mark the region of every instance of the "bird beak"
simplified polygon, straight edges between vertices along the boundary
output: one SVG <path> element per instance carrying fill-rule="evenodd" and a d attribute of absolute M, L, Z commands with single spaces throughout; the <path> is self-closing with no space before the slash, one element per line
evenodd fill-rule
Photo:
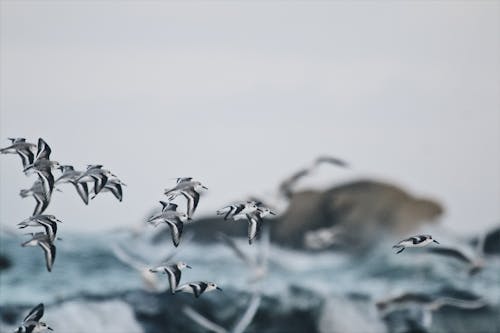
<path fill-rule="evenodd" d="M 272 211 L 268 212 L 272 215 L 276 215 L 276 213 Z"/>
<path fill-rule="evenodd" d="M 205 190 L 207 190 L 209 189 L 205 186 L 203 186 L 201 187 Z"/>
<path fill-rule="evenodd" d="M 187 268 L 192 269 L 192 267 L 188 265 L 186 265 Z"/>
<path fill-rule="evenodd" d="M 222 291 L 224 291 L 219 287 L 217 285 L 216 289 Z"/>
<path fill-rule="evenodd" d="M 47 327 L 47 329 L 52 331 L 54 330 L 50 327 Z"/>
<path fill-rule="evenodd" d="M 432 241 L 438 244 L 441 244 L 436 240 L 434 240 Z"/>

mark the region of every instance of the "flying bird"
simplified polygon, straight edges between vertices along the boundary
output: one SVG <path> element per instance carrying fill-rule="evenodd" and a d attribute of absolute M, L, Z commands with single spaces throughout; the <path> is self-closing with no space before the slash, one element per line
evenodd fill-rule
<path fill-rule="evenodd" d="M 169 201 L 171 201 L 180 195 L 186 198 L 187 202 L 187 214 L 190 219 L 193 215 L 198 205 L 200 196 L 200 192 L 204 190 L 208 190 L 208 188 L 198 181 L 193 181 L 191 177 L 186 177 L 184 178 L 178 178 L 177 183 L 175 187 L 171 189 L 166 189 L 164 193 L 168 198 Z"/>
<path fill-rule="evenodd" d="M 41 214 L 45 211 L 49 204 L 52 196 L 47 196 L 42 183 L 40 180 L 36 180 L 33 184 L 31 188 L 27 189 L 22 189 L 20 192 L 20 197 L 25 198 L 31 195 L 35 199 L 36 205 L 32 215 L 37 215 Z"/>
<path fill-rule="evenodd" d="M 175 294 L 175 291 L 179 284 L 181 277 L 181 271 L 186 268 L 192 269 L 190 268 L 192 267 L 181 261 L 171 265 L 165 265 L 157 266 L 153 268 L 149 269 L 150 272 L 155 273 L 161 272 L 168 275 L 169 282 L 171 294 Z"/>
<path fill-rule="evenodd" d="M 10 146 L 0 149 L 0 154 L 18 154 L 22 160 L 23 169 L 29 165 L 33 163 L 34 159 L 34 150 L 35 152 L 37 147 L 34 143 L 26 142 L 26 138 L 8 138 L 11 142 Z"/>
<path fill-rule="evenodd" d="M 46 330 L 54 330 L 44 322 L 39 320 L 43 317 L 44 311 L 44 304 L 40 303 L 30 311 L 24 319 L 22 325 L 14 333 L 33 333 L 40 332 Z"/>
<path fill-rule="evenodd" d="M 194 294 L 196 298 L 200 297 L 203 293 L 209 292 L 214 290 L 218 290 L 222 291 L 223 290 L 219 287 L 218 287 L 216 283 L 210 282 L 199 281 L 197 282 L 190 282 L 182 285 L 178 287 L 175 291 L 177 292 L 190 293 Z"/>
<path fill-rule="evenodd" d="M 52 173 L 52 169 L 59 166 L 59 162 L 50 160 L 51 149 L 49 145 L 41 138 L 39 138 L 38 143 L 38 148 L 36 157 L 33 163 L 29 165 L 24 168 L 24 172 L 28 174 L 33 172 L 37 174 L 43 186 L 44 191 L 47 197 L 51 195 L 54 187 L 54 178 Z"/>
<path fill-rule="evenodd" d="M 58 167 L 62 173 L 61 175 L 55 182 L 56 186 L 58 184 L 71 183 L 75 188 L 80 197 L 86 205 L 88 205 L 89 199 L 89 192 L 88 187 L 86 182 L 79 182 L 78 179 L 85 173 L 82 171 L 76 171 L 73 166 L 69 165 L 62 165 Z"/>
<path fill-rule="evenodd" d="M 96 195 L 104 188 L 107 183 L 109 178 L 118 178 L 118 177 L 105 168 L 104 170 L 102 165 L 89 165 L 86 171 L 75 181 L 80 182 L 94 182 L 94 194 Z"/>
<path fill-rule="evenodd" d="M 121 202 L 123 198 L 123 186 L 127 186 L 127 185 L 117 178 L 110 178 L 102 189 L 101 192 L 111 192 L 115 197 L 117 199 Z M 96 196 L 96 194 L 94 194 L 91 199 L 94 199 Z"/>
<path fill-rule="evenodd" d="M 224 215 L 224 220 L 231 218 L 236 221 L 241 216 L 246 217 L 246 214 L 255 212 L 259 207 L 257 201 L 241 201 L 243 202 L 238 202 L 234 204 L 229 205 L 220 209 L 215 213 L 218 215 Z"/>
<path fill-rule="evenodd" d="M 176 248 L 179 245 L 182 234 L 184 221 L 189 219 L 189 216 L 185 213 L 176 211 L 177 205 L 160 201 L 163 207 L 162 212 L 149 218 L 147 222 L 150 223 L 156 227 L 161 223 L 165 223 L 169 226 L 171 233 L 173 243 Z"/>
<path fill-rule="evenodd" d="M 394 249 L 398 249 L 400 250 L 395 253 L 401 253 L 405 248 L 418 247 L 423 247 L 433 242 L 439 244 L 439 242 L 433 239 L 431 235 L 416 235 L 418 236 L 413 236 L 403 240 L 399 242 L 395 245 L 393 247 Z"/>
<path fill-rule="evenodd" d="M 57 223 L 61 223 L 61 221 L 57 219 L 54 215 L 35 215 L 37 216 L 32 216 L 26 219 L 18 224 L 19 228 L 22 229 L 30 226 L 35 227 L 40 226 L 45 228 L 45 232 L 51 243 L 56 239 L 57 229 Z"/>

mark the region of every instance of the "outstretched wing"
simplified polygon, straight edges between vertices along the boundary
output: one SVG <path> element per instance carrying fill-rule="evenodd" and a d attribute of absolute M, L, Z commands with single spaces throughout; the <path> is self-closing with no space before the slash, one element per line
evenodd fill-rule
<path fill-rule="evenodd" d="M 24 318 L 24 322 L 34 321 L 37 322 L 41 319 L 44 313 L 44 304 L 42 303 L 40 303 L 32 309 L 30 311 L 26 317 Z"/>
<path fill-rule="evenodd" d="M 52 242 L 48 241 L 39 241 L 39 244 L 42 248 L 44 252 L 46 261 L 46 266 L 48 271 L 51 272 L 55 258 L 56 254 L 56 248 Z"/>
<path fill-rule="evenodd" d="M 87 183 L 74 181 L 75 182 L 72 182 L 75 187 L 77 191 L 77 192 L 85 204 L 86 205 L 88 205 L 89 199 L 89 194 L 88 187 Z"/>
<path fill-rule="evenodd" d="M 113 195 L 121 202 L 123 197 L 123 193 L 121 184 L 117 183 L 112 183 L 114 184 L 109 184 L 105 187 L 110 190 Z"/>
<path fill-rule="evenodd" d="M 38 147 L 37 152 L 36 159 L 50 159 L 51 149 L 49 145 L 41 138 L 39 138 L 38 143 Z"/>
<path fill-rule="evenodd" d="M 199 200 L 200 196 L 198 192 L 197 192 L 193 189 L 189 189 L 191 190 L 186 190 L 181 192 L 183 196 L 187 199 L 187 212 L 189 217 L 192 217 L 197 207 Z"/>
<path fill-rule="evenodd" d="M 179 245 L 182 234 L 183 228 L 183 224 L 177 216 L 175 219 L 172 219 L 166 220 L 170 228 L 173 243 L 176 248 Z"/>
<path fill-rule="evenodd" d="M 252 242 L 255 238 L 261 227 L 261 223 L 262 221 L 261 217 L 256 214 L 247 214 L 248 224 L 248 234 L 249 244 L 252 244 Z"/>

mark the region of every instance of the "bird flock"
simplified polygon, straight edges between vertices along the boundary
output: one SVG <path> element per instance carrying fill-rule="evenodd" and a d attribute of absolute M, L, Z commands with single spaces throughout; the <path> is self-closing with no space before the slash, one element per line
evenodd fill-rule
<path fill-rule="evenodd" d="M 62 240 L 57 236 L 58 226 L 62 221 L 50 214 L 44 214 L 50 203 L 55 190 L 62 191 L 55 186 L 66 183 L 72 183 L 85 204 L 89 204 L 89 188 L 88 183 L 93 183 L 94 198 L 100 192 L 111 191 L 121 202 L 122 198 L 122 188 L 125 184 L 112 173 L 101 165 L 89 165 L 85 171 L 77 171 L 70 165 L 62 165 L 57 161 L 51 159 L 52 149 L 44 139 L 39 138 L 37 144 L 27 142 L 25 138 L 9 138 L 11 145 L 1 149 L 0 154 L 17 154 L 21 159 L 23 171 L 27 176 L 36 175 L 37 177 L 30 189 L 22 189 L 19 195 L 23 198 L 31 196 L 35 199 L 36 204 L 32 215 L 18 224 L 19 229 L 24 229 L 30 227 L 43 227 L 45 231 L 27 233 L 31 238 L 20 245 L 24 247 L 39 246 L 44 252 L 47 271 L 51 272 L 56 256 L 55 240 Z M 61 175 L 55 180 L 54 170 L 60 170 Z"/>
<path fill-rule="evenodd" d="M 32 215 L 18 224 L 19 229 L 43 227 L 45 231 L 29 233 L 30 239 L 22 243 L 22 247 L 39 246 L 44 252 L 47 271 L 51 272 L 56 256 L 55 240 L 62 240 L 57 235 L 60 220 L 53 215 L 44 214 L 50 203 L 54 191 L 61 191 L 59 186 L 71 183 L 86 206 L 101 192 L 110 192 L 121 202 L 123 198 L 123 187 L 127 186 L 115 174 L 99 165 L 88 165 L 85 171 L 76 171 L 72 165 L 62 165 L 51 158 L 51 147 L 40 137 L 37 144 L 27 142 L 25 138 L 9 138 L 12 144 L 0 150 L 0 154 L 17 154 L 21 159 L 23 171 L 26 175 L 36 174 L 37 178 L 31 187 L 20 191 L 21 198 L 34 197 L 36 204 Z M 200 182 L 190 177 L 177 178 L 174 186 L 164 191 L 167 200 L 160 200 L 161 211 L 148 218 L 146 223 L 154 227 L 165 225 L 169 228 L 173 245 L 176 249 L 181 243 L 184 225 L 192 221 L 203 192 L 209 189 Z M 194 281 L 180 284 L 183 270 L 193 268 L 183 261 L 171 262 L 172 255 L 161 263 L 150 266 L 143 264 L 130 264 L 131 258 L 120 246 L 112 249 L 120 259 L 134 267 L 145 277 L 159 273 L 167 276 L 170 293 L 174 295 L 179 292 L 192 294 L 197 298 L 207 292 L 221 289 L 216 283 L 208 281 Z M 232 221 L 246 220 L 248 224 L 248 243 L 252 245 L 257 236 L 261 232 L 264 218 L 278 214 L 258 200 L 246 200 L 230 204 L 216 211 L 217 215 Z M 228 236 L 220 234 L 218 239 L 233 250 L 235 254 L 254 270 L 254 275 L 248 282 L 259 281 L 267 272 L 267 257 L 269 241 L 269 231 L 260 244 L 264 247 L 262 260 L 258 261 L 248 255 Z M 464 305 L 459 300 L 447 299 L 430 300 L 410 295 L 405 295 L 378 302 L 379 309 L 384 310 L 391 305 L 410 300 L 425 304 L 430 312 L 444 305 L 452 305 L 475 308 L 485 305 L 479 301 Z M 286 198 L 291 195 L 291 188 L 298 180 L 311 172 L 321 163 L 328 163 L 343 167 L 348 166 L 345 162 L 336 158 L 320 157 L 308 168 L 302 169 L 283 182 L 280 187 L 280 191 Z M 29 312 L 16 332 L 30 333 L 53 329 L 41 321 L 44 311 L 44 306 L 41 302 Z M 430 248 L 430 253 L 452 257 L 470 265 L 471 274 L 476 273 L 484 266 L 479 254 L 473 258 L 456 249 L 450 247 L 442 248 Z M 439 242 L 430 235 L 416 235 L 400 241 L 392 247 L 399 253 L 408 248 L 420 248 Z M 260 294 L 254 294 L 245 313 L 232 331 L 242 332 L 253 317 L 260 302 Z M 216 328 L 220 331 L 228 331 L 205 318 L 190 307 L 185 307 L 182 312 L 207 329 Z M 178 197 L 185 201 L 185 211 L 180 210 Z M 59 178 L 54 178 L 54 170 L 60 170 Z"/>

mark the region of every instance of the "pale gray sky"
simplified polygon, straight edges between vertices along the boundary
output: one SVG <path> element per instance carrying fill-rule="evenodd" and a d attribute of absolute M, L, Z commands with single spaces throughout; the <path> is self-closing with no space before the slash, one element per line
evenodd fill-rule
<path fill-rule="evenodd" d="M 171 185 L 173 176 L 196 176 L 211 189 L 200 205 L 199 214 L 207 214 L 229 201 L 251 194 L 269 193 L 283 176 L 304 165 L 319 154 L 332 154 L 348 160 L 357 168 L 351 172 L 323 170 L 313 182 L 324 185 L 332 176 L 338 180 L 372 175 L 401 184 L 414 193 L 438 198 L 448 209 L 442 223 L 461 232 L 486 227 L 500 218 L 500 1 L 345 2 L 300 3 L 196 2 L 187 3 L 95 1 L 91 2 L 1 1 L 0 80 L 0 135 L 5 146 L 8 136 L 44 137 L 53 149 L 53 159 L 82 168 L 89 163 L 102 163 L 117 174 L 129 185 L 121 205 L 106 193 L 85 207 L 71 187 L 55 195 L 48 211 L 65 220 L 65 228 L 92 230 L 137 222 L 162 196 L 163 189 Z M 34 201 L 18 197 L 19 188 L 29 187 L 34 179 L 23 176 L 17 156 L 1 156 L 0 223 L 12 226 L 30 214 Z"/>

